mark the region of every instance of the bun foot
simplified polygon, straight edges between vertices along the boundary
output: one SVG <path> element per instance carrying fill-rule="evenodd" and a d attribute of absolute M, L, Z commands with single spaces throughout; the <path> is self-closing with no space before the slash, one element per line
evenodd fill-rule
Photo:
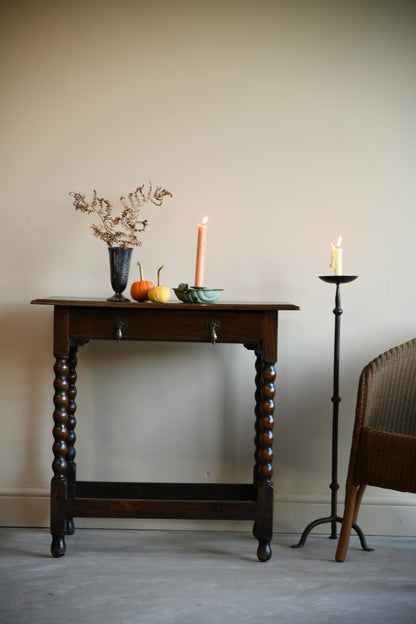
<path fill-rule="evenodd" d="M 66 550 L 66 547 L 64 537 L 60 536 L 58 537 L 53 537 L 52 543 L 51 546 L 51 552 L 54 557 L 61 557 L 65 554 Z"/>
<path fill-rule="evenodd" d="M 272 552 L 270 545 L 270 542 L 266 541 L 259 541 L 259 544 L 257 552 L 257 556 L 259 560 L 259 561 L 264 562 L 268 561 L 271 558 Z"/>
<path fill-rule="evenodd" d="M 71 535 L 74 533 L 75 529 L 73 518 L 68 518 L 67 521 L 67 529 L 66 533 L 67 535 Z"/>

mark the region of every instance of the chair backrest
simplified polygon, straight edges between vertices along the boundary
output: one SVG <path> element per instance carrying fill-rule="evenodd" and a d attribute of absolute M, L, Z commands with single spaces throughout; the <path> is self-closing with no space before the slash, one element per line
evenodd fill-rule
<path fill-rule="evenodd" d="M 416 435 L 416 338 L 393 348 L 378 356 L 364 368 L 360 379 L 361 399 L 361 411 L 363 418 L 363 426 L 390 433 L 396 433 L 408 435 Z"/>

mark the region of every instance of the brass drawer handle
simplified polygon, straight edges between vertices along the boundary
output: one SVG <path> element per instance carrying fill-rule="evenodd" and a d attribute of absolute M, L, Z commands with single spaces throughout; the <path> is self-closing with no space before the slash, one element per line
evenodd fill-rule
<path fill-rule="evenodd" d="M 115 330 L 115 338 L 117 342 L 121 341 L 123 337 L 123 332 L 127 327 L 127 323 L 125 319 L 121 317 L 118 317 L 114 319 L 113 326 Z"/>
<path fill-rule="evenodd" d="M 210 332 L 210 340 L 212 344 L 216 343 L 218 338 L 217 331 L 221 328 L 221 324 L 219 320 L 215 319 L 208 321 L 208 328 Z"/>

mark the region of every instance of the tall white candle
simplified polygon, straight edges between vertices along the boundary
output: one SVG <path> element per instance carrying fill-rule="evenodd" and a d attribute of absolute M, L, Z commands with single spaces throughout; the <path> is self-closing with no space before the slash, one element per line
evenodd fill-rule
<path fill-rule="evenodd" d="M 342 275 L 342 236 L 339 236 L 336 246 L 332 243 L 330 244 L 331 250 L 331 258 L 330 267 L 334 269 L 334 275 L 338 276 Z"/>
<path fill-rule="evenodd" d="M 195 282 L 195 286 L 203 287 L 204 283 L 205 262 L 206 256 L 207 226 L 208 218 L 209 217 L 205 216 L 201 224 L 198 225 L 198 231 L 197 252 L 196 261 Z"/>

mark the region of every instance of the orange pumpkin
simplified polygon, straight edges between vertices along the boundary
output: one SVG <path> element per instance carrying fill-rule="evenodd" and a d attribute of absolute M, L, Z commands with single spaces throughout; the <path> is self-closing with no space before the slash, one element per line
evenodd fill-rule
<path fill-rule="evenodd" d="M 132 298 L 137 301 L 146 301 L 148 298 L 148 293 L 150 289 L 154 287 L 154 283 L 150 281 L 143 280 L 143 272 L 141 262 L 136 262 L 139 267 L 140 275 L 140 280 L 133 283 L 131 287 L 130 292 Z"/>

